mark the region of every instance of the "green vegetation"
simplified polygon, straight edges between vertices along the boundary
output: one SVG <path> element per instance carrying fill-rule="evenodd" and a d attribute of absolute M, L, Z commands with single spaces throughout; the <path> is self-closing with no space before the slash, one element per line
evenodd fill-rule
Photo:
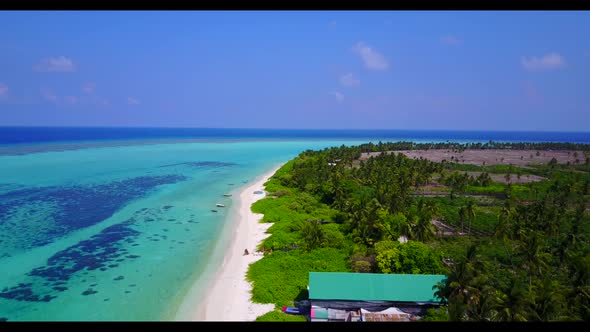
<path fill-rule="evenodd" d="M 446 307 L 441 307 L 439 308 L 431 308 L 427 310 L 427 315 L 420 321 L 448 321 L 449 319 L 448 313 Z"/>
<path fill-rule="evenodd" d="M 247 278 L 253 282 L 253 298 L 256 302 L 273 303 L 280 307 L 307 298 L 308 271 L 346 271 L 380 273 L 411 273 L 446 274 L 449 278 L 435 289 L 446 305 L 428 313 L 424 320 L 513 321 L 590 320 L 590 218 L 586 210 L 590 207 L 590 175 L 585 164 L 561 165 L 553 163 L 522 168 L 505 165 L 475 166 L 408 158 L 401 154 L 378 154 L 366 160 L 358 160 L 362 152 L 442 148 L 462 151 L 468 148 L 485 149 L 541 149 L 590 151 L 589 145 L 562 143 L 494 143 L 461 145 L 453 143 L 425 144 L 398 142 L 335 147 L 318 151 L 306 151 L 282 167 L 265 185 L 271 195 L 253 204 L 252 211 L 264 214 L 263 221 L 274 223 L 268 231 L 272 234 L 259 246 L 268 254 L 250 267 Z M 542 176 L 544 181 L 515 184 L 510 180 L 527 175 Z M 277 311 L 263 316 L 259 320 L 279 320 L 296 319 Z M 506 174 L 507 183 L 494 182 L 489 174 Z M 436 195 L 419 196 L 426 186 L 432 188 L 435 182 Z M 471 177 L 463 171 L 483 172 Z M 410 241 L 398 243 L 401 236 Z"/>
<path fill-rule="evenodd" d="M 273 310 L 257 318 L 256 321 L 263 322 L 303 322 L 307 321 L 305 317 L 300 315 L 294 315 L 286 314 L 281 311 Z"/>
<path fill-rule="evenodd" d="M 410 241 L 404 243 L 389 241 L 378 242 L 375 246 L 375 251 L 378 253 L 375 259 L 378 267 L 381 273 L 414 274 L 440 274 L 445 272 L 442 265 L 442 257 L 438 254 L 422 243 L 417 241 Z"/>
<path fill-rule="evenodd" d="M 404 141 L 398 142 L 388 142 L 386 143 L 380 142 L 376 144 L 371 143 L 363 144 L 355 148 L 363 152 L 375 152 L 397 150 L 403 150 L 440 149 L 451 150 L 461 152 L 468 149 L 484 150 L 489 149 L 533 150 L 538 150 L 536 155 L 539 156 L 541 150 L 578 150 L 584 152 L 584 157 L 589 158 L 585 155 L 590 151 L 590 145 L 577 143 L 553 142 L 541 142 L 537 143 L 527 142 L 498 142 L 490 141 L 486 143 L 467 143 L 465 144 L 449 142 L 431 143 L 417 143 Z M 580 159 L 584 159 L 583 156 L 579 156 Z"/>
<path fill-rule="evenodd" d="M 307 298 L 308 272 L 312 271 L 323 272 L 337 272 L 348 271 L 346 257 L 342 252 L 332 248 L 320 248 L 307 253 L 300 250 L 293 250 L 288 252 L 276 251 L 264 258 L 252 264 L 247 274 L 247 279 L 253 283 L 252 297 L 255 302 L 264 303 L 274 303 L 280 307 L 289 305 L 293 305 L 293 301 Z"/>

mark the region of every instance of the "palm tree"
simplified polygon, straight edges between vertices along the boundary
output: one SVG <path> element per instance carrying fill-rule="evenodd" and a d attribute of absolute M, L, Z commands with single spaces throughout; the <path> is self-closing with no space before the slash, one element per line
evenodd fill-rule
<path fill-rule="evenodd" d="M 557 251 L 559 255 L 562 266 L 565 262 L 565 258 L 569 257 L 569 254 L 579 250 L 580 244 L 582 244 L 586 241 L 586 237 L 585 233 L 580 231 L 583 224 L 583 219 L 585 212 L 585 204 L 583 200 L 579 200 L 577 204 L 573 215 L 573 219 L 571 223 L 571 229 L 567 233 L 563 235 L 558 247 Z"/>
<path fill-rule="evenodd" d="M 510 208 L 506 206 L 505 206 L 503 207 L 502 207 L 498 215 L 498 223 L 495 228 L 494 235 L 496 237 L 502 237 L 505 235 L 509 235 L 510 233 L 510 226 L 511 228 L 510 221 L 512 212 Z"/>
<path fill-rule="evenodd" d="M 465 207 L 461 206 L 458 210 L 459 217 L 461 224 L 461 233 L 464 233 L 464 221 L 466 217 L 466 211 Z"/>
<path fill-rule="evenodd" d="M 413 229 L 413 232 L 416 240 L 424 242 L 427 242 L 434 238 L 436 233 L 434 228 L 436 227 L 432 223 L 432 219 L 421 216 L 417 218 L 417 221 Z"/>
<path fill-rule="evenodd" d="M 405 218 L 399 218 L 397 225 L 399 233 L 407 239 L 412 239 L 414 236 L 412 228 L 412 224 L 413 218 L 412 220 L 408 220 L 408 219 L 404 217 Z"/>
<path fill-rule="evenodd" d="M 475 218 L 475 204 L 473 200 L 469 200 L 465 208 L 465 214 L 469 221 L 469 228 L 468 239 L 470 236 L 472 226 L 472 222 Z"/>
<path fill-rule="evenodd" d="M 448 302 L 449 318 L 453 321 L 457 321 L 464 320 L 469 318 L 468 313 L 469 306 L 473 304 L 478 291 L 473 278 L 477 278 L 480 272 L 486 270 L 477 254 L 477 245 L 471 244 L 467 249 L 465 255 L 457 260 L 450 268 L 446 279 L 442 282 L 435 285 L 436 290 L 435 295 L 446 299 L 445 302 Z"/>
<path fill-rule="evenodd" d="M 352 210 L 351 214 L 352 228 L 356 242 L 361 242 L 368 245 L 372 245 L 374 241 L 379 239 L 381 234 L 382 229 L 379 228 L 379 217 L 378 213 L 381 208 L 380 203 L 367 192 L 362 193 L 355 198 L 351 211 Z"/>
<path fill-rule="evenodd" d="M 545 321 L 556 320 L 562 320 L 565 314 L 564 309 L 567 308 L 563 294 L 560 289 L 559 283 L 551 278 L 547 276 L 540 280 L 533 286 L 533 291 L 535 295 L 533 305 L 532 304 L 533 310 L 532 312 L 537 320 Z"/>
<path fill-rule="evenodd" d="M 486 285 L 481 285 L 481 289 L 478 288 L 474 295 L 471 298 L 470 304 L 467 307 L 467 314 L 471 320 L 476 321 L 491 321 L 495 320 L 498 315 L 497 310 L 499 299 L 494 288 Z"/>
<path fill-rule="evenodd" d="M 471 275 L 466 260 L 463 258 L 453 264 L 450 269 L 446 279 L 442 282 L 437 283 L 434 287 L 436 288 L 435 295 L 440 298 L 443 298 L 445 303 L 448 303 L 448 307 L 449 317 L 451 321 L 460 321 L 465 318 L 466 300 L 469 294 L 469 282 Z"/>
<path fill-rule="evenodd" d="M 495 228 L 494 237 L 498 238 L 502 238 L 504 248 L 513 268 L 514 268 L 514 265 L 512 257 L 511 251 L 508 250 L 508 240 L 512 233 L 511 230 L 511 217 L 513 212 L 507 203 L 500 211 L 498 218 L 498 223 Z"/>
<path fill-rule="evenodd" d="M 518 277 L 516 276 L 510 279 L 510 283 L 506 292 L 498 291 L 497 295 L 499 301 L 498 320 L 503 321 L 527 321 L 530 303 L 529 298 L 529 294 L 524 284 L 520 282 Z"/>
<path fill-rule="evenodd" d="M 527 269 L 529 273 L 529 286 L 532 286 L 532 279 L 533 275 L 542 275 L 544 270 L 547 268 L 550 255 L 544 251 L 544 247 L 543 238 L 539 231 L 533 230 L 529 230 L 523 239 L 521 246 L 521 253 L 525 260 Z"/>
<path fill-rule="evenodd" d="M 438 207 L 435 201 L 431 200 L 427 200 L 429 201 L 426 201 L 423 207 L 424 212 L 428 217 L 429 215 L 431 219 L 436 217 L 438 215 L 439 211 Z"/>

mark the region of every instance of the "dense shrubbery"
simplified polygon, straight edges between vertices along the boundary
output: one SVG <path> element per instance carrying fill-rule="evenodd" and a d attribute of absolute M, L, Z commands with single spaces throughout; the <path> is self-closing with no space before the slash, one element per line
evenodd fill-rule
<path fill-rule="evenodd" d="M 375 244 L 375 250 L 377 254 L 375 259 L 381 273 L 416 274 L 440 274 L 445 272 L 442 263 L 442 258 L 440 254 L 435 252 L 423 243 L 415 241 L 409 241 L 405 243 L 401 243 L 397 241 L 383 241 Z"/>
<path fill-rule="evenodd" d="M 252 264 L 247 274 L 247 279 L 253 283 L 252 298 L 256 303 L 273 303 L 280 307 L 293 304 L 293 301 L 307 298 L 308 275 L 309 271 L 322 272 L 342 272 L 349 271 L 346 254 L 334 248 L 323 248 L 305 252 L 298 250 L 294 250 L 287 252 L 277 251 Z"/>
<path fill-rule="evenodd" d="M 305 317 L 300 315 L 294 315 L 286 314 L 281 311 L 273 310 L 257 318 L 256 321 L 263 322 L 305 322 L 307 321 Z"/>

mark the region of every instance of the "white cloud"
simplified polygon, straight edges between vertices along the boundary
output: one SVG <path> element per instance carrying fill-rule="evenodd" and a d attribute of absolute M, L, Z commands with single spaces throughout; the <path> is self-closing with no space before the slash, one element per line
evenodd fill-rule
<path fill-rule="evenodd" d="M 8 94 L 9 89 L 7 85 L 2 83 L 0 83 L 0 98 L 7 96 Z"/>
<path fill-rule="evenodd" d="M 529 71 L 537 71 L 557 69 L 565 67 L 566 65 L 565 59 L 558 53 L 551 53 L 543 56 L 539 58 L 537 57 L 521 57 L 521 63 L 524 68 Z"/>
<path fill-rule="evenodd" d="M 59 98 L 58 97 L 58 96 L 53 93 L 50 89 L 45 88 L 41 88 L 40 91 L 42 96 L 48 101 L 57 103 Z"/>
<path fill-rule="evenodd" d="M 140 103 L 141 102 L 137 99 L 132 97 L 127 97 L 127 104 L 130 105 L 139 105 Z"/>
<path fill-rule="evenodd" d="M 59 56 L 57 57 L 44 59 L 39 63 L 32 68 L 37 71 L 48 72 L 71 72 L 75 71 L 76 67 L 74 63 L 71 59 L 67 58 L 64 56 Z"/>
<path fill-rule="evenodd" d="M 353 73 L 349 73 L 342 75 L 340 78 L 340 83 L 344 86 L 357 86 L 360 84 L 360 80 L 355 77 Z"/>
<path fill-rule="evenodd" d="M 385 70 L 389 68 L 389 64 L 385 57 L 377 51 L 371 47 L 367 45 L 362 42 L 358 42 L 353 48 L 353 51 L 360 56 L 363 61 L 365 65 L 368 69 L 377 70 Z"/>
<path fill-rule="evenodd" d="M 337 91 L 335 91 L 331 92 L 332 96 L 333 94 L 334 96 L 338 102 L 342 102 L 344 98 L 344 95 L 341 93 Z"/>
<path fill-rule="evenodd" d="M 93 82 L 87 82 L 82 85 L 82 91 L 86 93 L 94 93 L 96 89 L 96 84 Z"/>
<path fill-rule="evenodd" d="M 457 45 L 462 44 L 462 40 L 461 40 L 456 37 L 451 35 L 447 35 L 440 38 L 440 42 L 447 45 Z"/>

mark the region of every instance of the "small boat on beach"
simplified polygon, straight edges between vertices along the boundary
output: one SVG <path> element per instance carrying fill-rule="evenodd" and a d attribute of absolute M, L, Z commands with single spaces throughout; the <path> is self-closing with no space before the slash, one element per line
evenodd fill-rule
<path fill-rule="evenodd" d="M 225 205 L 220 203 L 217 203 L 216 206 L 219 207 L 225 207 Z"/>
<path fill-rule="evenodd" d="M 299 308 L 295 307 L 291 307 L 285 306 L 282 308 L 282 312 L 286 313 L 287 314 L 298 315 L 302 314 Z"/>

